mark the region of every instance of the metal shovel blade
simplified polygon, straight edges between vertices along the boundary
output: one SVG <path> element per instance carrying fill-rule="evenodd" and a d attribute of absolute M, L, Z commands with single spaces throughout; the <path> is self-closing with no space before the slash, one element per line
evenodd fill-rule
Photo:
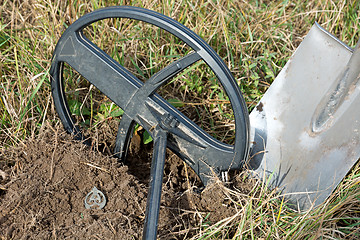
<path fill-rule="evenodd" d="M 315 23 L 303 41 L 254 109 L 250 115 L 251 131 L 251 155 L 247 165 L 256 176 L 269 182 L 272 187 L 278 187 L 294 207 L 300 210 L 306 210 L 323 202 L 340 182 L 360 157 L 360 87 L 358 83 L 360 68 L 359 49 L 353 50 Z"/>

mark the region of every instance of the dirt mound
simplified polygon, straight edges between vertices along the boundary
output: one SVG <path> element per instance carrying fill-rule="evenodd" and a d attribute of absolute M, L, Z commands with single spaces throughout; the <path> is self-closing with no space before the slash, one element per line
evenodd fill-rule
<path fill-rule="evenodd" d="M 90 238 L 101 239 L 141 239 L 146 206 L 147 186 L 151 156 L 150 152 L 151 148 L 142 146 L 146 155 L 136 153 L 130 156 L 128 166 L 120 163 L 115 158 L 93 151 L 87 146 L 79 142 L 72 141 L 67 134 L 49 130 L 34 140 L 30 140 L 16 148 L 8 149 L 0 155 L 0 214 L 0 237 L 7 239 L 60 239 L 71 238 L 86 239 Z M 197 233 L 201 224 L 206 220 L 208 224 L 216 222 L 235 213 L 235 209 L 223 193 L 223 188 L 221 184 L 214 184 L 201 191 L 199 189 L 200 184 L 193 172 L 174 155 L 169 153 L 167 159 L 163 189 L 158 236 L 162 239 L 174 239 L 190 237 Z M 94 186 L 104 193 L 107 199 L 106 206 L 102 209 L 86 209 L 84 205 L 84 199 Z"/>

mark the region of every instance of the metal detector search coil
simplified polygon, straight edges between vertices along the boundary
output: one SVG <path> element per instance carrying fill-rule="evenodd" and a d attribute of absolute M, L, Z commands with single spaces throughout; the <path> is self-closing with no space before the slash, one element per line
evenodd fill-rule
<path fill-rule="evenodd" d="M 231 73 L 222 60 L 209 45 L 189 29 L 170 18 L 156 12 L 140 8 L 125 6 L 100 9 L 85 15 L 76 21 L 62 34 L 53 54 L 52 65 L 50 70 L 52 93 L 57 112 L 66 130 L 78 139 L 84 139 L 80 129 L 75 125 L 70 113 L 64 90 L 63 75 L 63 66 L 65 62 L 74 69 L 116 104 L 124 111 L 118 130 L 114 152 L 118 155 L 121 160 L 125 159 L 135 124 L 141 125 L 151 136 L 154 140 L 154 151 L 151 168 L 150 184 L 143 237 L 145 239 L 156 239 L 156 231 L 157 227 L 166 148 L 170 149 L 194 169 L 205 185 L 214 173 L 220 176 L 223 171 L 241 168 L 249 152 L 249 140 L 250 132 L 248 110 L 239 88 Z M 127 18 L 149 23 L 167 31 L 175 36 L 192 48 L 193 52 L 175 61 L 155 74 L 144 83 L 139 80 L 130 72 L 84 36 L 83 29 L 93 23 L 108 18 Z M 230 100 L 234 114 L 236 131 L 234 145 L 225 144 L 212 137 L 155 92 L 177 74 L 200 60 L 202 60 L 208 65 L 222 85 Z"/>

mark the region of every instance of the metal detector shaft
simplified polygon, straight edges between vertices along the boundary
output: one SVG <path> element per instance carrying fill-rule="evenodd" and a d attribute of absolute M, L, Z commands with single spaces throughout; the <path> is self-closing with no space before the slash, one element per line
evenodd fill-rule
<path fill-rule="evenodd" d="M 143 232 L 143 240 L 156 240 L 158 223 L 160 205 L 162 184 L 163 178 L 163 174 L 166 154 L 167 138 L 167 131 L 159 128 L 155 136 L 154 141 L 154 147 L 151 168 L 150 177 L 149 190 L 147 200 L 146 215 Z"/>

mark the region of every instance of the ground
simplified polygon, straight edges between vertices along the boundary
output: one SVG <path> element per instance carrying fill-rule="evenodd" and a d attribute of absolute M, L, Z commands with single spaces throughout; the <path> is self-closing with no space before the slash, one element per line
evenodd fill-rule
<path fill-rule="evenodd" d="M 0 203 L 1 208 L 0 229 L 0 235 L 2 239 L 113 239 L 141 239 L 146 205 L 148 180 L 151 157 L 151 146 L 141 144 L 141 151 L 131 153 L 126 164 L 120 163 L 117 159 L 93 150 L 88 146 L 80 142 L 73 141 L 68 134 L 59 129 L 49 128 L 34 139 L 30 139 L 21 144 L 16 148 L 10 148 L 1 154 L 2 162 L 8 164 L 0 168 L 6 170 L 2 172 Z M 200 233 L 201 228 L 236 214 L 236 208 L 226 196 L 223 184 L 217 181 L 204 189 L 195 174 L 175 155 L 168 150 L 162 196 L 158 236 L 162 239 L 181 239 L 190 237 Z M 94 186 L 104 193 L 107 199 L 107 205 L 102 209 L 85 209 L 84 202 L 85 197 Z"/>

